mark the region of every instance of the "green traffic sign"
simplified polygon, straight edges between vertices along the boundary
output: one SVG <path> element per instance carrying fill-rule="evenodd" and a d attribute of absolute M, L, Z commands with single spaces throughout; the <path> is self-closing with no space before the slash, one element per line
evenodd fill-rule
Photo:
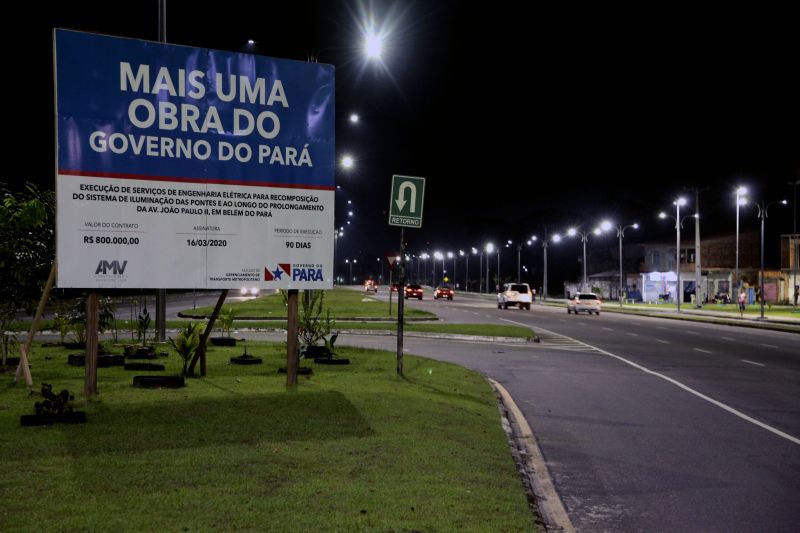
<path fill-rule="evenodd" d="M 424 199 L 425 178 L 393 175 L 392 182 L 389 217 L 389 225 L 413 228 L 421 228 L 422 222 Z"/>

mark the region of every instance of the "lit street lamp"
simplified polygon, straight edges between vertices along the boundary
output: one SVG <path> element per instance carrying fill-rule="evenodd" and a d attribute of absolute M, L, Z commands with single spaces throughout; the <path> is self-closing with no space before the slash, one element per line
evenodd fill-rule
<path fill-rule="evenodd" d="M 743 187 L 738 187 L 736 190 L 736 238 L 735 261 L 735 285 L 737 288 L 741 286 L 739 279 L 739 207 L 746 204 L 747 200 L 743 195 L 747 194 L 747 188 Z"/>
<path fill-rule="evenodd" d="M 489 255 L 494 252 L 494 247 L 493 243 L 488 243 L 485 248 L 487 256 L 486 267 L 486 293 L 488 294 L 490 293 L 489 284 Z M 498 251 L 498 259 L 499 257 L 499 249 Z"/>
<path fill-rule="evenodd" d="M 468 292 L 468 271 L 469 257 L 469 253 L 465 253 L 463 250 L 459 250 L 459 256 L 464 257 L 465 259 L 465 277 L 464 292 Z M 455 265 L 455 261 L 454 264 Z M 455 266 L 454 267 L 455 270 Z"/>
<path fill-rule="evenodd" d="M 621 225 L 617 226 L 617 234 L 619 241 L 619 273 L 620 283 L 618 293 L 619 306 L 622 307 L 623 303 L 622 292 L 622 287 L 625 286 L 625 291 L 627 294 L 627 284 L 623 277 L 623 257 L 622 240 L 624 236 L 624 231 L 629 228 L 638 229 L 639 227 L 638 223 L 633 223 L 635 224 L 624 226 Z"/>
<path fill-rule="evenodd" d="M 444 271 L 444 256 L 440 251 L 435 251 L 433 255 L 434 259 L 432 262 L 433 267 L 432 286 L 434 289 L 437 285 L 435 271 L 435 266 L 436 260 L 441 260 L 443 264 L 442 273 L 443 275 Z"/>
<path fill-rule="evenodd" d="M 588 285 L 587 278 L 586 244 L 589 232 L 583 231 L 579 231 L 575 228 L 570 228 L 566 233 L 571 237 L 580 236 L 583 247 L 583 277 L 581 289 L 581 292 L 585 292 Z M 590 232 L 596 235 L 600 235 L 604 230 L 599 227 Z M 609 221 L 604 221 L 603 225 L 610 229 L 611 225 Z"/>
<path fill-rule="evenodd" d="M 680 312 L 680 307 L 682 296 L 681 278 L 680 273 L 680 230 L 683 221 L 680 217 L 680 206 L 685 205 L 687 203 L 685 198 L 681 197 L 672 203 L 676 206 L 676 217 L 673 217 L 663 212 L 659 214 L 659 218 L 671 218 L 675 220 L 676 234 L 676 269 L 677 281 L 676 292 L 677 312 Z"/>
<path fill-rule="evenodd" d="M 547 257 L 548 241 L 546 237 L 543 241 L 544 256 L 543 289 L 543 294 L 542 296 L 543 300 L 546 300 L 548 295 L 548 280 Z M 560 234 L 557 233 L 552 236 L 553 243 L 559 243 L 562 238 Z"/>
<path fill-rule="evenodd" d="M 456 262 L 454 254 L 448 250 L 447 254 L 447 258 L 449 259 L 453 259 L 453 269 L 452 284 L 452 288 L 455 288 L 456 282 Z"/>
<path fill-rule="evenodd" d="M 764 285 L 764 242 L 765 220 L 768 215 L 768 210 L 771 205 L 777 204 L 786 205 L 789 203 L 784 199 L 782 200 L 776 200 L 765 205 L 764 201 L 762 200 L 761 204 L 755 204 L 758 210 L 758 217 L 761 221 L 760 234 L 761 243 L 760 248 L 760 319 L 764 320 L 765 283 Z"/>
<path fill-rule="evenodd" d="M 479 254 L 479 275 L 478 294 L 483 293 L 483 282 L 482 284 L 483 264 L 482 262 L 483 258 L 483 251 L 478 251 L 473 247 L 473 254 Z"/>

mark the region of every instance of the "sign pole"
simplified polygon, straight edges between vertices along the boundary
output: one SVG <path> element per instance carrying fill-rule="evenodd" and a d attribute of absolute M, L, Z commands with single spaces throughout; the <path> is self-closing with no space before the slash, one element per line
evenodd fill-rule
<path fill-rule="evenodd" d="M 393 283 L 392 279 L 393 269 L 390 269 L 389 278 L 389 316 L 393 315 L 392 314 L 392 283 Z"/>
<path fill-rule="evenodd" d="M 293 387 L 297 385 L 298 362 L 298 309 L 299 291 L 296 289 L 289 289 L 287 301 L 288 307 L 287 340 L 287 387 Z"/>
<path fill-rule="evenodd" d="M 399 262 L 400 262 L 400 274 L 398 288 L 398 310 L 397 333 L 397 374 L 403 377 L 403 331 L 404 309 L 404 303 L 405 265 L 405 255 L 404 228 L 401 227 L 400 251 L 401 250 Z"/>
<path fill-rule="evenodd" d="M 87 296 L 86 307 L 86 334 L 85 357 L 85 380 L 84 393 L 87 398 L 97 393 L 97 363 L 98 341 L 98 324 L 99 320 L 98 297 L 98 292 L 89 292 Z"/>

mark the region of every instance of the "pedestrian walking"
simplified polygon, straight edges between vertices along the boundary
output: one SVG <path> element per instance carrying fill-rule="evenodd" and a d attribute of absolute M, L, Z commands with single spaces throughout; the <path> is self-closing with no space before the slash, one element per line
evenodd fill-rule
<path fill-rule="evenodd" d="M 740 314 L 742 317 L 745 310 L 746 304 L 746 294 L 744 290 L 743 289 L 739 291 L 738 299 Z"/>

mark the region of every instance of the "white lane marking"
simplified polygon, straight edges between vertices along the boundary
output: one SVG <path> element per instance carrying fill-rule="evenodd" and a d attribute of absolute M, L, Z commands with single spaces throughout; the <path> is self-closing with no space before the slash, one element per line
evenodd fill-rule
<path fill-rule="evenodd" d="M 700 333 L 692 331 L 690 331 L 686 330 L 685 333 L 690 334 L 697 335 L 701 334 Z"/>
<path fill-rule="evenodd" d="M 735 338 L 727 337 L 720 337 L 721 339 L 731 341 L 736 341 L 736 339 Z"/>
<path fill-rule="evenodd" d="M 637 334 L 628 332 L 627 335 L 636 337 L 637 336 L 639 335 Z"/>
<path fill-rule="evenodd" d="M 583 322 L 578 322 L 578 324 L 583 326 L 587 326 L 590 324 Z"/>
<path fill-rule="evenodd" d="M 666 330 L 670 329 L 662 326 L 661 326 L 657 326 L 657 329 Z"/>
<path fill-rule="evenodd" d="M 658 339 L 655 340 L 658 342 L 664 344 L 672 344 L 669 341 Z"/>
<path fill-rule="evenodd" d="M 766 366 L 766 365 L 752 361 L 746 360 L 740 360 L 743 362 L 754 365 L 762 367 Z"/>
<path fill-rule="evenodd" d="M 618 360 L 635 368 L 643 372 L 664 380 L 703 400 L 704 400 L 750 423 L 768 431 L 795 444 L 800 445 L 800 439 L 745 414 L 738 410 L 708 396 L 676 380 L 665 375 L 651 370 L 634 362 L 612 353 L 585 343 L 576 339 L 562 335 L 564 337 L 570 338 L 576 342 L 603 354 Z M 553 334 L 554 332 L 538 327 L 537 330 Z M 506 321 L 527 327 L 530 327 L 524 324 L 508 320 Z"/>
<path fill-rule="evenodd" d="M 601 329 L 608 331 L 615 331 L 612 328 L 604 327 Z"/>
<path fill-rule="evenodd" d="M 473 312 L 474 315 L 479 316 L 479 313 L 475 312 Z"/>
<path fill-rule="evenodd" d="M 563 322 L 567 322 L 566 321 L 565 319 L 559 319 L 559 321 Z"/>
<path fill-rule="evenodd" d="M 698 348 L 692 348 L 695 350 L 703 353 L 707 353 L 709 354 L 712 352 L 710 351 Z"/>
<path fill-rule="evenodd" d="M 778 346 L 769 344 L 761 343 L 761 346 L 772 348 L 779 348 Z"/>

